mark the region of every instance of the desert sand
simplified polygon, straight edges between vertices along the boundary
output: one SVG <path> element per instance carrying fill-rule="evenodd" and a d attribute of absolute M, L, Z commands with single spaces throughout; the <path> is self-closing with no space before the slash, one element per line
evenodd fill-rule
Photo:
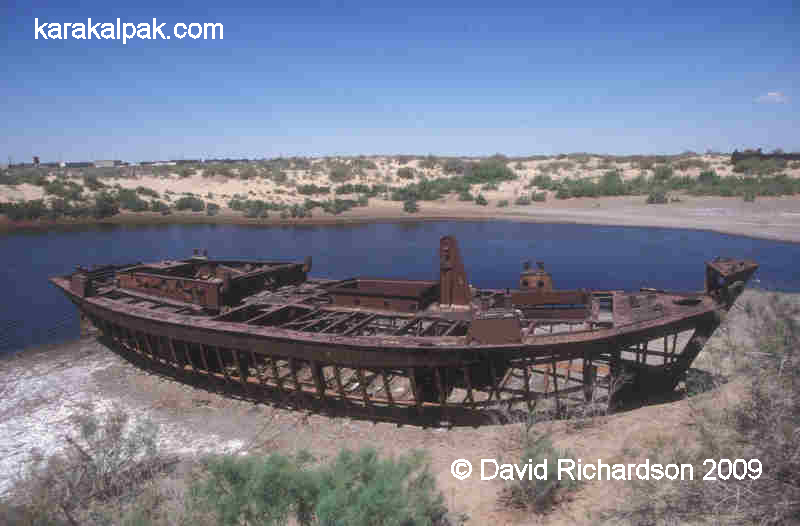
<path fill-rule="evenodd" d="M 489 201 L 487 206 L 460 201 L 455 193 L 437 201 L 419 201 L 420 212 L 413 214 L 404 212 L 402 202 L 388 200 L 386 194 L 371 198 L 368 205 L 335 215 L 314 208 L 312 218 L 282 220 L 274 211 L 267 219 L 250 219 L 228 208 L 229 201 L 235 197 L 290 205 L 301 204 L 308 198 L 320 201 L 334 197 L 355 199 L 356 195 L 302 195 L 296 191 L 297 186 L 311 184 L 333 188 L 341 183 L 331 182 L 325 159 L 312 160 L 311 168 L 304 170 L 285 170 L 287 182 L 279 185 L 265 176 L 246 179 L 216 175 L 204 178 L 203 170 L 182 178 L 175 167 L 167 167 L 163 173 L 154 173 L 153 168 L 137 167 L 133 177 L 104 177 L 100 180 L 107 185 L 133 189 L 144 187 L 157 191 L 161 201 L 171 202 L 190 194 L 221 206 L 219 214 L 211 217 L 202 212 L 176 212 L 168 216 L 152 213 L 123 213 L 102 221 L 114 223 L 162 223 L 203 222 L 257 224 L 294 223 L 324 223 L 455 219 L 474 220 L 497 220 L 702 229 L 737 235 L 800 242 L 800 197 L 760 197 L 754 202 L 745 202 L 739 197 L 699 197 L 678 194 L 680 201 L 659 205 L 647 205 L 645 196 L 557 199 L 547 190 L 547 201 L 523 205 L 513 204 L 518 197 L 539 190 L 531 184 L 536 175 L 545 173 L 557 181 L 566 177 L 598 179 L 606 170 L 617 169 L 626 180 L 647 172 L 630 163 L 610 161 L 599 157 L 584 157 L 579 162 L 556 158 L 507 163 L 519 177 L 515 180 L 501 183 L 496 190 L 482 190 L 480 185 L 473 185 L 471 194 L 481 194 Z M 422 169 L 419 158 L 402 165 L 393 157 L 371 157 L 376 168 L 363 170 L 348 183 L 398 187 L 427 178 L 448 177 L 440 167 Z M 39 185 L 22 184 L 17 186 L 0 185 L 0 202 L 50 198 Z M 705 155 L 696 157 L 722 177 L 734 175 L 728 156 Z M 52 223 L 13 223 L 0 219 L 0 228 L 9 229 L 34 226 L 50 226 Z M 396 174 L 400 167 L 414 168 L 414 179 L 402 179 Z M 49 176 L 50 181 L 59 178 L 83 183 L 79 174 L 69 172 L 65 175 Z M 676 172 L 677 176 L 697 177 L 702 168 L 693 167 Z M 783 170 L 789 177 L 800 178 L 800 167 Z M 84 195 L 90 199 L 94 193 L 84 188 Z M 501 201 L 509 201 L 509 206 L 497 207 Z M 60 223 L 71 223 L 76 221 L 64 220 Z"/>

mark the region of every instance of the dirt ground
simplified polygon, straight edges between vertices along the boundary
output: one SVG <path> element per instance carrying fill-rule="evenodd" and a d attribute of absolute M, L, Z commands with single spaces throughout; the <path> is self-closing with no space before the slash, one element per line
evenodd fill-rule
<path fill-rule="evenodd" d="M 513 451 L 521 424 L 489 425 L 478 427 L 426 428 L 324 416 L 231 399 L 138 369 L 93 339 L 85 339 L 68 344 L 31 349 L 0 361 L 0 496 L 12 488 L 15 474 L 25 467 L 35 450 L 49 455 L 59 450 L 71 428 L 69 416 L 89 404 L 102 411 L 118 404 L 136 419 L 149 418 L 159 424 L 162 450 L 179 454 L 188 461 L 206 453 L 260 454 L 275 451 L 289 453 L 304 449 L 325 460 L 344 448 L 375 447 L 385 455 L 397 455 L 413 449 L 425 449 L 431 457 L 431 467 L 449 510 L 469 516 L 469 525 L 594 524 L 602 511 L 615 508 L 625 497 L 627 481 L 594 481 L 583 484 L 576 493 L 545 516 L 505 508 L 498 499 L 502 481 L 481 481 L 479 475 L 480 458 L 495 458 L 502 462 L 520 462 L 519 453 Z M 571 421 L 536 423 L 535 430 L 550 433 L 557 447 L 567 449 L 574 460 L 630 463 L 640 461 L 655 443 L 692 441 L 693 433 L 690 402 L 677 396 L 671 400 L 600 417 L 577 426 Z M 757 305 L 766 301 L 767 293 L 747 290 L 708 345 L 712 349 L 747 340 L 745 305 Z M 476 468 L 470 479 L 458 481 L 449 473 L 452 461 L 463 458 L 471 461 Z M 706 356 L 705 350 L 695 365 L 701 368 L 716 368 L 720 365 Z M 701 394 L 712 402 L 736 386 L 730 383 L 718 392 Z"/>

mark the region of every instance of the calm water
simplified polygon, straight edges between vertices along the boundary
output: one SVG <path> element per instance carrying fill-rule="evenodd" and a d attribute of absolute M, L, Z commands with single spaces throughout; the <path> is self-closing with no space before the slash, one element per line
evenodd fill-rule
<path fill-rule="evenodd" d="M 559 288 L 637 289 L 643 286 L 668 289 L 700 290 L 703 286 L 703 262 L 718 255 L 758 260 L 761 266 L 756 285 L 770 289 L 800 291 L 800 245 L 688 230 L 572 225 L 524 224 L 505 222 L 437 222 L 429 223 L 296 227 L 258 227 L 223 225 L 165 225 L 142 227 L 104 226 L 74 230 L 16 233 L 0 236 L 3 271 L 0 275 L 0 352 L 14 351 L 33 345 L 63 341 L 79 336 L 76 309 L 46 280 L 49 276 L 69 273 L 79 264 L 125 263 L 189 257 L 193 248 L 207 248 L 211 257 L 300 260 L 308 254 L 314 257 L 314 277 L 339 278 L 357 276 L 438 279 L 437 259 L 438 239 L 448 233 L 458 238 L 470 281 L 478 287 L 515 287 L 523 260 L 544 260 Z"/>

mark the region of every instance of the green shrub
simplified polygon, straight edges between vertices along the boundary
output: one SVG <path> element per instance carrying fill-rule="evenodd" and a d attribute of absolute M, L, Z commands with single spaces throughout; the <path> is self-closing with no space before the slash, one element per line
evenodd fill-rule
<path fill-rule="evenodd" d="M 93 217 L 100 219 L 118 214 L 120 210 L 120 204 L 117 198 L 106 192 L 101 192 L 95 196 L 95 203 L 92 209 L 92 213 Z"/>
<path fill-rule="evenodd" d="M 442 167 L 444 172 L 448 174 L 461 174 L 465 172 L 466 166 L 464 162 L 459 159 L 450 158 L 445 161 Z"/>
<path fill-rule="evenodd" d="M 488 205 L 488 201 L 486 199 L 483 195 L 479 193 L 477 197 L 475 198 L 475 202 L 477 205 L 486 206 Z"/>
<path fill-rule="evenodd" d="M 217 204 L 212 202 L 209 202 L 206 207 L 206 212 L 208 216 L 213 216 L 217 215 L 221 207 Z"/>
<path fill-rule="evenodd" d="M 84 184 L 89 190 L 93 191 L 97 191 L 102 189 L 106 187 L 105 184 L 98 180 L 97 176 L 90 175 L 88 176 L 84 176 L 83 181 L 84 179 Z"/>
<path fill-rule="evenodd" d="M 6 214 L 9 219 L 13 221 L 30 220 L 38 219 L 44 217 L 48 214 L 48 209 L 43 199 L 32 200 L 16 203 L 4 203 L 2 206 L 2 213 Z"/>
<path fill-rule="evenodd" d="M 212 515 L 220 526 L 238 526 L 243 524 L 284 525 L 292 518 L 300 525 L 307 526 L 314 524 L 333 526 L 360 525 L 432 526 L 440 521 L 446 511 L 441 494 L 436 490 L 435 480 L 428 470 L 426 457 L 417 452 L 395 459 L 381 460 L 373 449 L 365 449 L 358 452 L 342 451 L 329 465 L 311 466 L 311 456 L 302 453 L 293 457 L 271 454 L 265 458 L 228 456 L 209 460 L 207 464 L 208 477 L 193 485 L 191 496 L 194 509 Z"/>
<path fill-rule="evenodd" d="M 128 189 L 120 189 L 117 193 L 117 198 L 122 209 L 138 212 L 149 210 L 149 203 L 139 197 L 136 190 Z"/>
<path fill-rule="evenodd" d="M 326 186 L 318 186 L 314 184 L 305 184 L 297 187 L 297 192 L 302 195 L 330 194 L 330 187 Z"/>
<path fill-rule="evenodd" d="M 738 161 L 734 166 L 733 172 L 742 173 L 752 175 L 768 175 L 776 173 L 786 168 L 787 162 L 782 159 L 770 159 L 749 158 Z"/>
<path fill-rule="evenodd" d="M 496 206 L 499 208 L 509 207 L 509 200 L 499 200 Z"/>
<path fill-rule="evenodd" d="M 170 210 L 170 206 L 163 202 L 158 200 L 155 200 L 150 203 L 150 209 L 154 212 L 158 212 L 162 213 Z"/>
<path fill-rule="evenodd" d="M 704 185 L 715 185 L 720 184 L 722 178 L 713 170 L 707 170 L 700 173 L 698 177 L 697 182 Z"/>
<path fill-rule="evenodd" d="M 402 179 L 413 179 L 415 176 L 415 170 L 410 167 L 402 167 L 397 170 L 397 176 Z"/>
<path fill-rule="evenodd" d="M 349 166 L 345 164 L 341 163 L 335 163 L 331 168 L 329 179 L 333 182 L 345 182 L 353 178 L 353 175 Z"/>
<path fill-rule="evenodd" d="M 558 199 L 567 199 L 572 197 L 570 190 L 565 186 L 559 186 L 556 193 L 555 197 Z"/>
<path fill-rule="evenodd" d="M 548 436 L 543 433 L 534 433 L 529 424 L 523 435 L 523 450 L 522 459 L 519 465 L 528 464 L 534 467 L 546 461 L 546 471 L 543 479 L 535 477 L 522 477 L 508 482 L 500 498 L 515 508 L 532 509 L 541 513 L 549 510 L 555 502 L 559 494 L 576 488 L 579 482 L 571 480 L 569 476 L 563 476 L 559 481 L 558 465 L 559 459 L 574 458 L 569 452 L 556 450 Z"/>
<path fill-rule="evenodd" d="M 743 200 L 746 202 L 754 202 L 756 199 L 756 193 L 751 190 L 747 190 L 743 195 Z"/>
<path fill-rule="evenodd" d="M 664 183 L 668 181 L 673 175 L 673 168 L 669 165 L 658 165 L 654 170 L 654 180 L 658 183 Z"/>
<path fill-rule="evenodd" d="M 533 180 L 533 184 L 543 190 L 547 190 L 553 188 L 553 181 L 551 177 L 547 175 L 540 174 L 535 176 Z"/>
<path fill-rule="evenodd" d="M 530 197 L 527 195 L 523 195 L 518 197 L 515 201 L 515 205 L 520 205 L 525 206 L 530 205 L 532 201 Z"/>
<path fill-rule="evenodd" d="M 532 200 L 535 202 L 544 202 L 546 201 L 547 193 L 545 192 L 534 192 L 532 195 Z"/>
<path fill-rule="evenodd" d="M 459 193 L 459 195 L 458 200 L 461 201 L 466 202 L 470 202 L 474 201 L 474 196 L 468 191 L 463 191 Z"/>
<path fill-rule="evenodd" d="M 414 199 L 409 199 L 404 202 L 403 210 L 405 211 L 405 212 L 413 214 L 413 213 L 417 213 L 419 211 L 419 207 L 416 200 Z"/>
<path fill-rule="evenodd" d="M 598 192 L 600 195 L 607 196 L 617 196 L 626 194 L 626 188 L 621 173 L 617 170 L 611 170 L 604 173 L 599 183 Z"/>
<path fill-rule="evenodd" d="M 160 197 L 157 191 L 153 190 L 153 189 L 141 186 L 136 187 L 136 193 L 146 196 L 154 198 L 158 198 Z"/>
<path fill-rule="evenodd" d="M 498 184 L 504 181 L 509 181 L 517 179 L 517 175 L 502 161 L 494 159 L 485 159 L 476 164 L 471 165 L 469 172 L 464 175 L 465 180 L 471 184 L 495 183 Z"/>
<path fill-rule="evenodd" d="M 186 210 L 190 210 L 194 212 L 199 212 L 205 210 L 205 202 L 201 199 L 194 197 L 190 196 L 186 196 L 179 199 L 175 204 L 175 208 L 180 211 Z"/>
<path fill-rule="evenodd" d="M 72 181 L 66 181 L 56 180 L 51 182 L 45 182 L 43 186 L 45 193 L 53 195 L 70 200 L 80 200 L 83 189 L 80 185 Z"/>

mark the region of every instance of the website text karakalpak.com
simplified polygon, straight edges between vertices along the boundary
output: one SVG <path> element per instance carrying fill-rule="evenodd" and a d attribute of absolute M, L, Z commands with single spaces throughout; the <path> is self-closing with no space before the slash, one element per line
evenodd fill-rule
<path fill-rule="evenodd" d="M 174 25 L 172 35 L 163 33 L 163 29 L 166 23 L 158 24 L 156 18 L 152 18 L 152 23 L 122 23 L 118 17 L 116 23 L 106 22 L 92 23 L 92 19 L 88 18 L 87 23 L 53 22 L 47 22 L 39 23 L 39 19 L 35 17 L 35 39 L 56 40 L 92 40 L 90 39 L 122 40 L 124 45 L 128 40 L 135 38 L 150 40 L 162 39 L 169 40 L 173 34 L 177 39 L 182 39 L 188 36 L 193 39 L 217 39 L 217 29 L 219 38 L 223 40 L 223 23 L 178 23 Z"/>

